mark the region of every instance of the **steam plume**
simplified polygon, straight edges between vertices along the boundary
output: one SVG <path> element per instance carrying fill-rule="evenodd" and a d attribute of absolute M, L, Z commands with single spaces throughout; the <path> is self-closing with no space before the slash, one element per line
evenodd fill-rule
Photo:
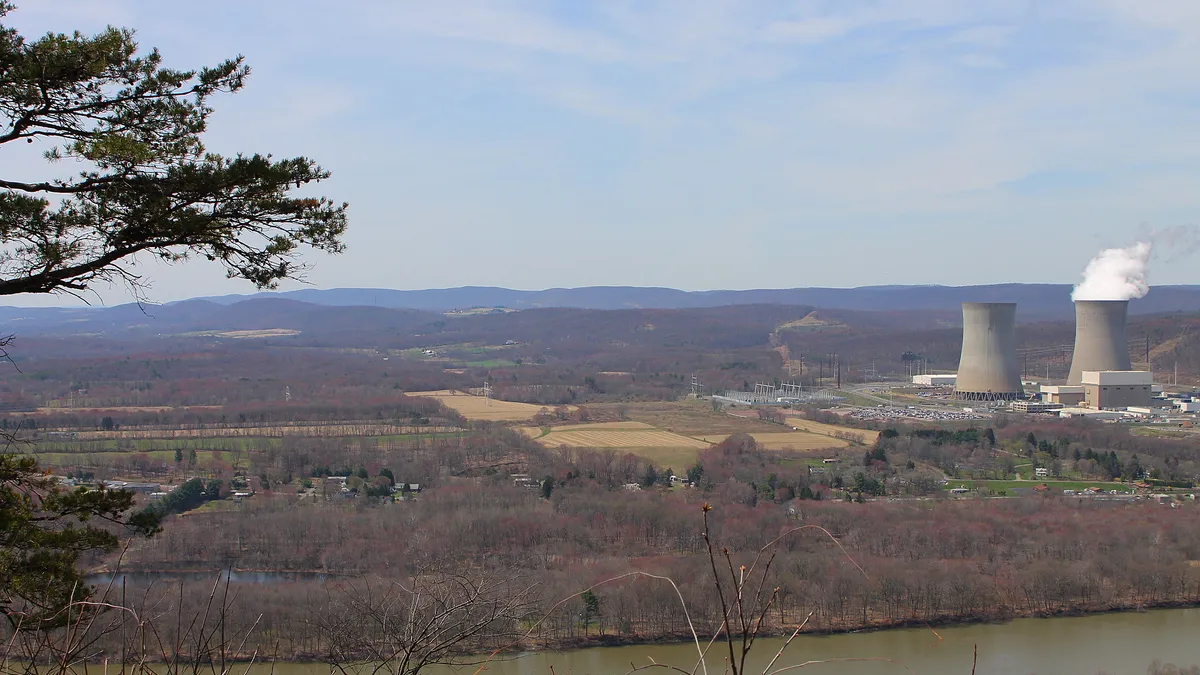
<path fill-rule="evenodd" d="M 1112 248 L 1103 250 L 1089 262 L 1083 273 L 1083 280 L 1075 286 L 1072 295 L 1072 300 L 1079 301 L 1116 300 L 1128 300 L 1145 296 L 1150 289 L 1146 279 L 1147 265 L 1152 249 L 1151 242 L 1143 241 L 1124 248 Z"/>

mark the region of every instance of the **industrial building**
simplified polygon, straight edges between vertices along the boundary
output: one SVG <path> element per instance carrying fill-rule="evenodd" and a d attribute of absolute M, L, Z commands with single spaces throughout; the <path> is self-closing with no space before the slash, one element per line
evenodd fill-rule
<path fill-rule="evenodd" d="M 957 374 L 922 374 L 912 376 L 912 383 L 919 386 L 938 387 L 947 387 L 954 386 L 957 378 Z"/>
<path fill-rule="evenodd" d="M 1047 403 L 1054 403 L 1069 407 L 1073 407 L 1082 404 L 1085 398 L 1084 386 L 1060 385 L 1043 385 L 1039 388 L 1042 400 Z"/>
<path fill-rule="evenodd" d="M 1132 367 L 1127 339 L 1126 324 L 1128 309 L 1128 301 L 1076 301 L 1076 334 L 1072 362 L 1067 381 L 1067 385 L 1082 385 L 1082 374 L 1086 371 L 1131 371 Z"/>
<path fill-rule="evenodd" d="M 1009 408 L 1015 412 L 1030 413 L 1048 413 L 1052 412 L 1056 413 L 1065 407 L 1060 403 L 1051 403 L 1043 401 L 1023 400 L 1013 400 Z"/>
<path fill-rule="evenodd" d="M 969 303 L 963 303 L 963 343 L 955 386 L 955 397 L 964 400 L 983 401 L 1010 400 L 1022 397 L 1023 392 L 1016 350 L 1015 325 L 1016 303 Z"/>
<path fill-rule="evenodd" d="M 1075 408 L 1066 407 L 1058 411 L 1060 418 L 1081 418 L 1098 421 L 1117 421 L 1126 417 L 1123 413 L 1115 411 L 1105 411 L 1079 407 Z"/>
<path fill-rule="evenodd" d="M 1131 407 L 1149 407 L 1153 393 L 1153 374 L 1148 371 L 1082 371 L 1081 376 L 1084 392 L 1084 403 L 1086 407 L 1099 410 L 1113 410 Z"/>

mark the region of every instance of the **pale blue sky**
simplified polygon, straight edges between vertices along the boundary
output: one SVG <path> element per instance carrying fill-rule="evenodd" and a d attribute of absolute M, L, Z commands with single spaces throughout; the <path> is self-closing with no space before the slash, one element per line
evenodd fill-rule
<path fill-rule="evenodd" d="M 1132 242 L 1144 230 L 1200 224 L 1200 2 L 1189 0 L 795 2 L 610 0 L 605 2 L 513 1 L 171 2 L 131 0 L 24 0 L 8 21 L 28 33 L 101 28 L 107 23 L 135 28 L 144 47 L 158 46 L 170 65 L 190 68 L 242 52 L 254 70 L 246 91 L 217 101 L 209 145 L 213 150 L 311 155 L 335 173 L 322 192 L 352 202 L 348 250 L 342 257 L 313 257 L 312 285 L 411 288 L 494 285 L 528 289 L 588 285 L 656 285 L 690 289 L 1028 281 L 1073 282 L 1098 248 Z M 142 267 L 155 281 L 151 300 L 253 290 L 201 264 L 171 271 L 152 263 Z M 1196 258 L 1176 253 L 1155 260 L 1151 283 L 1200 283 Z M 0 156 L 0 170 L 19 170 L 20 160 Z M 108 305 L 127 300 L 121 290 L 105 290 Z"/>

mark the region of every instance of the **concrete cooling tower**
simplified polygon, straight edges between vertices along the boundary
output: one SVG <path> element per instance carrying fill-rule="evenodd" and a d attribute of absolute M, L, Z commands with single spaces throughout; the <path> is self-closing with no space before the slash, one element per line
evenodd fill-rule
<path fill-rule="evenodd" d="M 1016 303 L 963 303 L 963 341 L 955 392 L 956 398 L 968 400 L 1007 400 L 1021 397 L 1023 393 L 1016 348 L 1015 327 Z"/>
<path fill-rule="evenodd" d="M 1068 385 L 1080 385 L 1083 371 L 1127 371 L 1132 369 L 1126 330 L 1128 301 L 1122 300 L 1106 301 L 1076 301 L 1076 334 L 1073 356 L 1068 378 Z"/>

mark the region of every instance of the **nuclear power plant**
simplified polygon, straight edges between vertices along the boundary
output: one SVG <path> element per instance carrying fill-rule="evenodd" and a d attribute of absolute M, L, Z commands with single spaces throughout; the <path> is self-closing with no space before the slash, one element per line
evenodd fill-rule
<path fill-rule="evenodd" d="M 1101 301 L 1076 301 L 1076 333 L 1073 356 L 1067 382 L 1068 385 L 1082 385 L 1084 371 L 1132 371 L 1126 331 L 1128 300 L 1106 300 Z"/>
<path fill-rule="evenodd" d="M 1022 397 L 1023 393 L 1020 370 L 1017 357 L 1015 330 L 1016 303 L 963 303 L 963 340 L 955 391 L 956 399 L 982 401 L 1009 400 Z"/>

